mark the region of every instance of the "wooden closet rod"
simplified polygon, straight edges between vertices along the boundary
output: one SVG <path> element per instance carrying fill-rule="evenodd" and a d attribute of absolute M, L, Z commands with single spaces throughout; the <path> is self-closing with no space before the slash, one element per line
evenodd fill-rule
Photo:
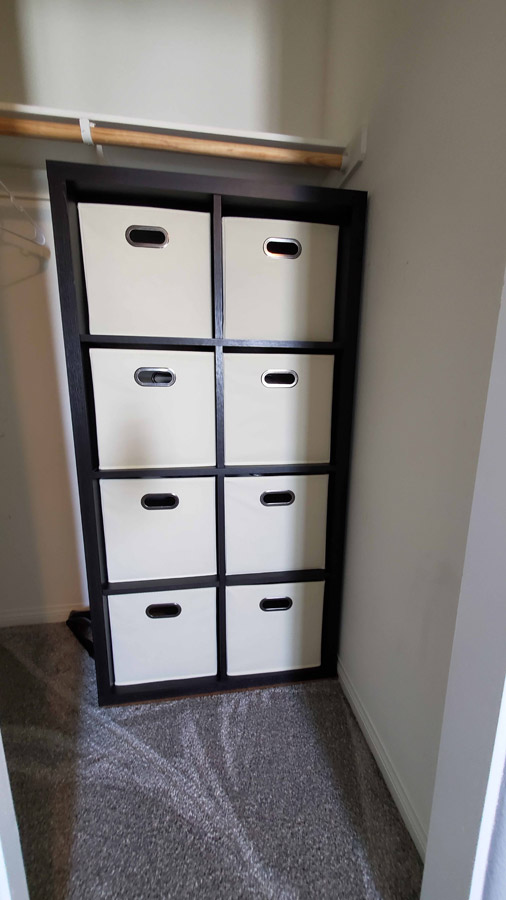
<path fill-rule="evenodd" d="M 215 139 L 207 139 L 144 131 L 95 126 L 90 129 L 94 145 L 109 145 L 221 157 L 325 168 L 339 170 L 343 167 L 343 154 L 338 152 L 313 150 L 305 150 L 235 142 Z M 4 117 L 0 117 L 0 135 L 14 137 L 24 137 L 84 143 L 80 125 L 53 121 Z"/>

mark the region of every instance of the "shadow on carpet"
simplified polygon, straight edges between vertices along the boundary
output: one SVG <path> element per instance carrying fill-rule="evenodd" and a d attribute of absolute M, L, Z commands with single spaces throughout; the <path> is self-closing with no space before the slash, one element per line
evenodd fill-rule
<path fill-rule="evenodd" d="M 64 625 L 44 625 L 0 629 L 0 721 L 18 819 L 31 900 L 131 900 L 328 900 L 417 900 L 423 867 L 336 680 L 109 709 L 97 708 L 93 664 Z"/>

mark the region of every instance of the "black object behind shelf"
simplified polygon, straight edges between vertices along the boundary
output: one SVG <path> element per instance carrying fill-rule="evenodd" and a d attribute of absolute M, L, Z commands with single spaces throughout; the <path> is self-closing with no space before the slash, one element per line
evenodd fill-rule
<path fill-rule="evenodd" d="M 92 659 L 94 659 L 94 648 L 91 621 L 91 613 L 87 610 L 72 610 L 67 619 L 66 624 L 70 630 Z"/>
<path fill-rule="evenodd" d="M 240 179 L 177 174 L 134 169 L 47 162 L 55 244 L 82 521 L 99 703 L 104 705 L 299 681 L 336 674 L 355 376 L 367 194 L 360 192 L 271 182 L 251 182 Z M 134 204 L 206 211 L 212 216 L 213 339 L 108 335 L 90 335 L 77 208 L 78 202 Z M 216 389 L 216 466 L 210 467 L 99 471 L 89 353 L 90 347 L 206 350 L 214 354 Z M 333 342 L 226 340 L 223 335 L 222 217 L 226 215 L 277 218 L 340 225 Z M 334 356 L 331 459 L 329 464 L 273 466 L 224 466 L 223 353 L 264 352 L 326 353 Z M 104 540 L 97 481 L 101 478 L 197 477 L 207 475 L 216 479 L 217 575 L 155 582 L 108 583 L 105 565 Z M 225 568 L 224 477 L 254 474 L 312 474 L 329 473 L 325 570 L 252 574 L 226 576 Z M 109 594 L 206 586 L 217 587 L 218 674 L 211 677 L 124 686 L 114 685 L 107 604 Z M 325 580 L 321 664 L 320 668 L 244 676 L 226 675 L 226 585 L 265 583 Z"/>

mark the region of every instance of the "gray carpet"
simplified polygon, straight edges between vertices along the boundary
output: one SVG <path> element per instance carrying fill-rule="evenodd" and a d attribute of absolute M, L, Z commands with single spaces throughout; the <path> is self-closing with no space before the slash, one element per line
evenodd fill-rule
<path fill-rule="evenodd" d="M 414 900 L 420 895 L 421 863 L 339 687 L 333 680 L 262 690 L 108 709 L 96 707 L 93 664 L 63 624 L 0 630 L 0 718 L 32 900 L 95 900 L 117 898 L 124 900 L 264 900 Z"/>

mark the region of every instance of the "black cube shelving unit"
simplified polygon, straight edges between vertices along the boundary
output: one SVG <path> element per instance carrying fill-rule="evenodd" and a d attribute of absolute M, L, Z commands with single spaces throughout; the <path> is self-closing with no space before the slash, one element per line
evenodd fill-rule
<path fill-rule="evenodd" d="M 256 687 L 336 675 L 356 361 L 367 198 L 364 192 L 230 178 L 186 175 L 136 169 L 47 162 L 81 511 L 99 703 L 106 705 Z M 151 206 L 207 212 L 212 216 L 213 338 L 200 338 L 105 335 L 90 334 L 77 204 L 81 202 Z M 94 347 L 204 351 L 214 355 L 216 411 L 216 466 L 189 468 L 99 470 L 92 381 L 89 352 Z M 328 342 L 231 340 L 223 337 L 223 297 L 222 217 L 226 215 L 289 220 L 339 225 L 339 236 L 333 340 Z M 224 353 L 324 353 L 334 356 L 331 455 L 329 464 L 225 466 L 224 445 Z M 162 477 L 213 477 L 216 483 L 216 506 L 217 575 L 208 576 L 108 583 L 98 479 Z M 224 476 L 329 474 L 325 569 L 226 575 Z M 217 588 L 217 647 L 218 667 L 217 676 L 121 686 L 115 684 L 109 627 L 108 598 L 114 594 L 176 590 L 194 587 Z M 226 675 L 226 612 L 225 593 L 227 585 L 268 584 L 324 580 L 321 666 L 316 668 L 241 676 Z"/>

